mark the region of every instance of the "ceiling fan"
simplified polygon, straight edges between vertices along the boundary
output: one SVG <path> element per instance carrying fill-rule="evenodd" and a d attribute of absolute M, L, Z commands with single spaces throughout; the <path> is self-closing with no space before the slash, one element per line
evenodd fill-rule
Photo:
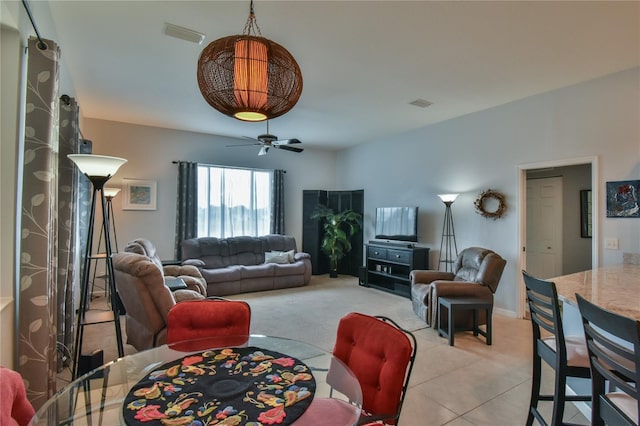
<path fill-rule="evenodd" d="M 261 156 L 266 155 L 270 148 L 276 148 L 299 153 L 303 151 L 303 149 L 290 145 L 299 144 L 302 142 L 296 138 L 279 140 L 278 137 L 269 133 L 269 124 L 267 120 L 267 133 L 259 135 L 255 138 L 244 136 L 244 138 L 257 141 L 255 143 L 234 145 L 226 145 L 229 147 L 252 146 L 261 146 L 260 150 L 257 155 Z"/>

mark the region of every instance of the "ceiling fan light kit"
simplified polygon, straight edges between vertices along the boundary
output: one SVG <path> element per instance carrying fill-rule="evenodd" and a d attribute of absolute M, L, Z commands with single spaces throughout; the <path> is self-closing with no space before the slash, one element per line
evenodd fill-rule
<path fill-rule="evenodd" d="M 290 145 L 301 144 L 300 140 L 295 138 L 289 139 L 284 139 L 280 140 L 277 136 L 269 133 L 269 123 L 267 120 L 267 133 L 259 135 L 255 138 L 245 136 L 246 139 L 256 140 L 255 143 L 246 144 L 226 145 L 229 147 L 254 146 L 259 146 L 261 147 L 258 153 L 259 156 L 263 156 L 267 154 L 270 148 L 277 148 L 298 153 L 303 152 L 303 148 Z"/>
<path fill-rule="evenodd" d="M 199 88 L 206 101 L 215 109 L 226 115 L 244 121 L 256 122 L 281 116 L 293 108 L 299 99 L 302 92 L 302 76 L 299 66 L 291 54 L 281 45 L 262 36 L 255 17 L 252 0 L 249 15 L 242 35 L 227 36 L 214 41 L 203 50 L 198 60 L 197 77 Z"/>

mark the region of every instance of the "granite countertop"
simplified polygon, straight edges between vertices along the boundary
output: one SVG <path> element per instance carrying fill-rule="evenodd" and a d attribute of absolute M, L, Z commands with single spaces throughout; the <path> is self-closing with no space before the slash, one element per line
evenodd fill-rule
<path fill-rule="evenodd" d="M 609 266 L 562 276 L 550 279 L 556 284 L 558 295 L 571 302 L 576 303 L 575 293 L 579 293 L 582 297 L 603 308 L 640 321 L 640 265 L 630 264 L 620 264 L 622 265 Z"/>

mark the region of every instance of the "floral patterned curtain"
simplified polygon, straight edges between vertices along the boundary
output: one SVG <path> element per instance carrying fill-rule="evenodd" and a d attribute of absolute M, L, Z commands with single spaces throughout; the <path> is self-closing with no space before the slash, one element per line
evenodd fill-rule
<path fill-rule="evenodd" d="M 21 212 L 21 233 L 19 279 L 20 287 L 17 295 L 18 322 L 17 351 L 18 369 L 24 379 L 29 400 L 37 410 L 55 391 L 56 371 L 56 320 L 57 297 L 56 293 L 57 263 L 57 184 L 58 148 L 58 114 L 59 48 L 55 42 L 45 39 L 46 48 L 40 50 L 37 38 L 31 38 L 28 44 L 27 85 L 25 119 Z"/>
<path fill-rule="evenodd" d="M 80 174 L 72 162 L 68 159 L 67 155 L 79 152 L 80 146 L 78 122 L 79 111 L 76 99 L 63 95 L 60 101 L 59 142 L 58 197 L 58 233 L 57 298 L 57 316 L 56 320 L 57 328 L 57 373 L 61 371 L 63 367 L 70 365 L 74 334 L 73 323 L 75 319 L 74 312 L 74 304 L 76 289 L 74 283 L 78 283 L 77 270 L 77 246 L 78 218 L 80 210 L 78 183 Z"/>

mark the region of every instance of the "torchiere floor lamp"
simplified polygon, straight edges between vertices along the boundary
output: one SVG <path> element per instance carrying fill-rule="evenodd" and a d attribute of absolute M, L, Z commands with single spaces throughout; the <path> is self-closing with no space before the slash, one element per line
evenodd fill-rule
<path fill-rule="evenodd" d="M 80 304 L 78 310 L 74 351 L 74 379 L 79 376 L 79 364 L 82 346 L 84 326 L 102 322 L 114 321 L 118 353 L 119 357 L 123 357 L 124 353 L 119 315 L 116 302 L 117 298 L 114 277 L 110 236 L 107 205 L 104 190 L 105 184 L 127 160 L 115 157 L 87 154 L 71 154 L 67 157 L 74 162 L 78 168 L 91 182 L 93 186 L 91 208 L 89 219 L 87 241 L 80 292 Z M 99 193 L 103 213 L 102 227 L 105 237 L 105 254 L 111 305 L 112 318 L 88 318 L 86 312 L 88 307 L 89 281 L 89 276 L 96 208 L 96 202 Z"/>
<path fill-rule="evenodd" d="M 458 255 L 454 226 L 452 215 L 451 206 L 459 194 L 440 194 L 438 195 L 445 205 L 445 215 L 439 257 L 439 268 L 444 262 L 444 271 L 453 272 L 453 263 Z"/>
<path fill-rule="evenodd" d="M 108 224 L 108 228 L 113 231 L 113 241 L 115 245 L 115 252 L 119 252 L 115 223 L 115 218 L 113 212 L 112 199 L 120 192 L 120 188 L 104 187 L 103 190 L 107 205 L 107 209 L 104 213 L 106 216 L 106 220 Z M 101 227 L 97 245 L 98 252 L 92 255 L 92 259 L 98 260 L 99 259 L 105 259 L 107 255 L 103 252 L 100 252 L 103 234 L 104 232 Z M 97 267 L 94 265 L 92 284 L 92 290 L 90 296 L 92 299 L 94 291 L 97 275 Z M 108 287 L 106 284 L 104 290 L 106 296 L 108 293 Z M 108 276 L 106 273 L 97 278 L 107 278 Z"/>
<path fill-rule="evenodd" d="M 106 212 L 107 218 L 106 220 L 113 231 L 113 236 L 115 247 L 115 252 L 119 252 L 118 245 L 115 224 L 115 220 L 113 212 L 112 201 L 115 196 L 120 192 L 120 188 L 113 188 L 105 187 L 103 192 L 107 203 L 107 208 Z"/>

